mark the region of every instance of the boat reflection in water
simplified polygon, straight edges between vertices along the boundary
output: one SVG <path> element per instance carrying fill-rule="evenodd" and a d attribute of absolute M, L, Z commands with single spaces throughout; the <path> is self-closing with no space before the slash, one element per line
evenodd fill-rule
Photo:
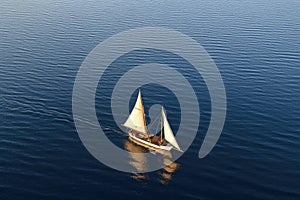
<path fill-rule="evenodd" d="M 125 149 L 129 152 L 130 156 L 130 160 L 129 161 L 130 165 L 136 169 L 138 171 L 146 171 L 149 165 L 147 158 L 144 153 L 150 152 L 148 150 L 134 143 L 129 140 L 125 140 L 124 145 Z M 180 164 L 175 162 L 172 162 L 172 155 L 171 151 L 167 151 L 159 150 L 161 151 L 156 151 L 152 153 L 163 155 L 162 156 L 164 165 L 166 165 L 163 169 L 159 170 L 156 172 L 159 177 L 158 179 L 160 183 L 164 184 L 168 184 L 169 182 L 172 178 L 173 174 L 180 166 Z M 150 178 L 148 174 L 146 173 L 133 173 L 131 178 L 138 180 L 146 180 Z M 140 153 L 138 154 L 133 154 L 135 153 Z M 157 158 L 161 158 L 161 156 Z"/>

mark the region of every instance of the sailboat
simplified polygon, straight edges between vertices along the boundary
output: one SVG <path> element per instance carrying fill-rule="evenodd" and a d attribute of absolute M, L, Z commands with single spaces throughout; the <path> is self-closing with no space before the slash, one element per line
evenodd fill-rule
<path fill-rule="evenodd" d="M 175 138 L 172 130 L 166 116 L 163 106 L 161 112 L 160 135 L 158 136 L 148 132 L 146 124 L 146 120 L 142 98 L 141 90 L 139 90 L 138 96 L 134 107 L 131 112 L 129 116 L 123 125 L 125 127 L 129 129 L 128 131 L 129 139 L 133 142 L 149 149 L 156 150 L 162 150 L 169 151 L 172 149 L 178 150 L 178 151 L 182 152 L 182 151 L 177 142 Z"/>

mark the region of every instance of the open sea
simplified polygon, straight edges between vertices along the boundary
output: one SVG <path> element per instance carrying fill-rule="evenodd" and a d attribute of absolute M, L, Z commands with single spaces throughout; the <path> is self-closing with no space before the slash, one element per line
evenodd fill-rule
<path fill-rule="evenodd" d="M 300 199 L 300 0 L 295 0 L 188 0 L 184 1 L 174 0 L 139 0 L 43 0 L 1 0 L 0 5 L 0 200 L 36 199 L 184 199 Z M 100 42 L 122 31 L 141 27 L 162 27 L 178 31 L 194 39 L 204 47 L 216 64 L 222 77 L 226 91 L 227 101 L 226 119 L 222 133 L 215 147 L 205 158 L 199 160 L 198 153 L 209 125 L 211 114 L 210 96 L 204 80 L 187 69 L 190 65 L 187 61 L 172 53 L 153 49 L 138 50 L 130 52 L 113 62 L 98 86 L 95 97 L 98 120 L 110 140 L 119 147 L 133 152 L 146 152 L 144 149 L 128 141 L 125 133 L 121 131 L 113 119 L 110 107 L 110 99 L 114 85 L 120 76 L 134 66 L 149 63 L 168 64 L 184 74 L 194 88 L 197 96 L 201 115 L 197 135 L 190 147 L 178 160 L 165 168 L 147 173 L 126 173 L 115 170 L 101 163 L 90 154 L 82 143 L 76 130 L 72 110 L 72 97 L 73 87 L 78 70 L 86 57 Z M 149 107 L 154 104 L 163 104 L 166 108 L 170 124 L 176 133 L 180 123 L 180 110 L 178 101 L 172 92 L 165 87 L 155 84 L 147 84 L 142 86 L 147 119 L 149 120 Z M 141 156 L 128 161 L 136 168 L 148 167 Z M 129 105 L 131 109 L 137 96 L 134 92 Z M 173 80 L 172 76 L 164 78 Z"/>

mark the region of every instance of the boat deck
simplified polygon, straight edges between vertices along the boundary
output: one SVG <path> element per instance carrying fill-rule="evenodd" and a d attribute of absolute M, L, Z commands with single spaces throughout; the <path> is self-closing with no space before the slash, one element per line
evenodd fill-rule
<path fill-rule="evenodd" d="M 159 149 L 169 151 L 172 149 L 172 148 L 173 147 L 166 143 L 162 143 L 158 140 L 161 138 L 157 137 L 159 136 L 153 135 L 146 137 L 143 134 L 132 131 L 130 131 L 128 132 L 129 136 L 129 139 L 134 142 L 147 148 L 155 149 Z M 141 136 L 143 137 L 138 137 Z"/>

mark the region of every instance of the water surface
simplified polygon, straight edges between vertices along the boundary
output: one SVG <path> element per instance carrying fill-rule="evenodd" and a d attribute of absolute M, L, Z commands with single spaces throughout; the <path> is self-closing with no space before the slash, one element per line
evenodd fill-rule
<path fill-rule="evenodd" d="M 97 199 L 150 199 L 154 198 L 198 199 L 298 199 L 300 195 L 299 189 L 300 171 L 299 149 L 300 145 L 300 110 L 299 106 L 300 94 L 300 24 L 299 1 L 275 0 L 271 2 L 263 0 L 227 1 L 102 1 L 90 0 L 86 1 L 54 0 L 41 1 L 35 0 L 22 1 L 16 0 L 5 0 L 0 3 L 0 164 L 0 199 Z M 191 37 L 203 45 L 218 66 L 226 88 L 227 98 L 227 117 L 221 137 L 213 151 L 205 158 L 200 160 L 197 154 L 209 124 L 210 112 L 210 103 L 208 91 L 202 79 L 187 70 L 185 74 L 197 89 L 197 95 L 200 102 L 201 120 L 197 138 L 185 154 L 178 160 L 167 168 L 145 174 L 131 174 L 119 172 L 109 168 L 93 158 L 83 146 L 76 131 L 72 115 L 72 90 L 76 74 L 83 60 L 94 47 L 107 38 L 121 31 L 144 26 L 160 26 L 177 30 Z M 98 117 L 105 116 L 98 120 L 106 127 L 106 134 L 115 144 L 126 149 L 139 152 L 144 150 L 128 142 L 109 115 L 109 110 L 105 106 L 108 102 L 113 79 L 98 88 L 96 97 Z M 128 70 L 131 66 L 155 61 L 188 68 L 187 62 L 167 52 L 149 51 L 132 52 L 117 60 L 112 67 Z M 162 102 L 169 107 L 168 117 L 174 129 L 178 128 L 178 116 L 179 112 L 176 100 L 166 88 L 145 85 L 145 103 Z M 139 162 L 133 162 L 144 158 L 131 158 L 134 165 Z M 154 91 L 157 97 L 146 96 Z"/>

